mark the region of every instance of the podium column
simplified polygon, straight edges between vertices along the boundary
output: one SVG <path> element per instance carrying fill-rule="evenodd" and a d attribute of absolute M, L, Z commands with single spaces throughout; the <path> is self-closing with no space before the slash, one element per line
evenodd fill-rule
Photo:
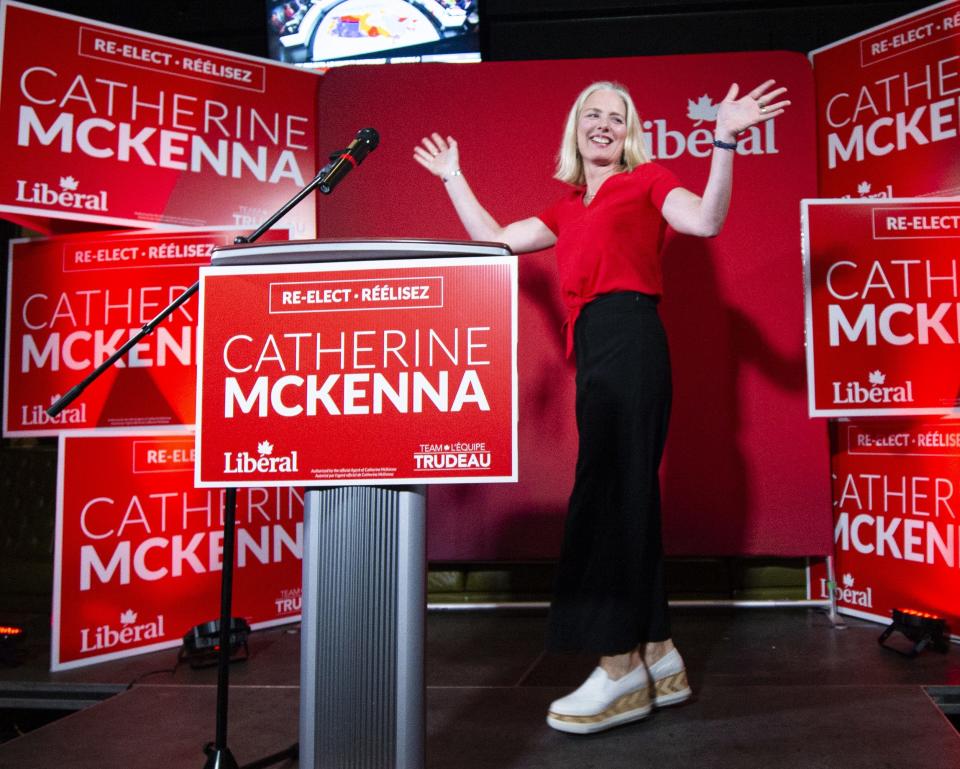
<path fill-rule="evenodd" d="M 391 487 L 352 486 L 307 490 L 304 513 L 299 766 L 303 769 L 423 769 L 424 763 L 425 719 L 424 682 L 425 589 L 425 486 Z"/>

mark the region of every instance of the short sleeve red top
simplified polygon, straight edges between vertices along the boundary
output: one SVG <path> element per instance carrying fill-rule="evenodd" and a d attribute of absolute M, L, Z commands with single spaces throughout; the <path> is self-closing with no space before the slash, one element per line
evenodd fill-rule
<path fill-rule="evenodd" d="M 618 291 L 635 291 L 658 296 L 662 294 L 661 248 L 667 224 L 660 213 L 665 196 L 680 184 L 676 177 L 664 167 L 654 163 L 644 163 L 628 173 L 619 173 L 605 180 L 589 206 L 583 206 L 583 187 L 573 190 L 537 216 L 557 236 L 556 253 L 563 300 L 569 311 L 565 324 L 567 356 L 573 352 L 573 326 L 582 307 L 600 295 Z"/>

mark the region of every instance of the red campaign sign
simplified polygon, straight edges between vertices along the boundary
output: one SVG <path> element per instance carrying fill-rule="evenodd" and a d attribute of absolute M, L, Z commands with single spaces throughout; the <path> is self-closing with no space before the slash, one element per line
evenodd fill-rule
<path fill-rule="evenodd" d="M 0 211 L 13 215 L 78 220 L 120 225 L 253 228 L 295 194 L 315 174 L 315 123 L 318 74 L 265 61 L 10 2 L 3 4 L 3 55 L 0 93 L 0 141 L 6 150 L 0 176 Z M 300 206 L 282 220 L 300 239 L 314 235 L 315 215 L 310 206 Z"/>
<path fill-rule="evenodd" d="M 56 417 L 48 417 L 44 410 L 84 378 L 197 280 L 200 266 L 209 264 L 212 248 L 230 244 L 239 231 L 227 230 L 183 232 L 101 232 L 10 242 L 7 306 L 3 435 L 54 435 L 62 431 L 98 427 L 132 427 L 188 425 L 194 423 L 197 301 L 187 301 Z M 287 236 L 283 231 L 269 231 L 268 240 Z"/>
<path fill-rule="evenodd" d="M 809 410 L 811 416 L 899 415 L 950 414 L 960 405 L 960 285 L 956 257 L 960 228 L 960 201 L 943 199 L 922 198 L 885 201 L 803 201 L 804 262 Z"/>
<path fill-rule="evenodd" d="M 516 256 L 485 256 L 298 265 L 204 268 L 201 272 L 201 358 L 198 391 L 198 487 L 215 486 L 516 481 Z"/>
<path fill-rule="evenodd" d="M 180 645 L 183 635 L 196 625 L 218 618 L 222 564 L 222 491 L 193 488 L 194 435 L 183 431 L 175 434 L 89 434 L 60 436 L 54 575 L 54 595 L 51 670 L 60 670 Z M 248 488 L 238 492 L 233 615 L 245 618 L 255 628 L 300 620 L 303 499 L 300 489 Z"/>
<path fill-rule="evenodd" d="M 960 550 L 960 422 L 949 420 L 874 420 L 831 423 L 835 557 L 835 596 L 840 612 L 888 623 L 893 608 L 930 612 L 946 618 L 954 637 L 960 639 L 960 593 L 956 589 Z M 823 568 L 811 571 L 810 597 L 830 597 Z"/>
<path fill-rule="evenodd" d="M 824 197 L 890 198 L 931 194 L 944 195 L 960 193 L 960 163 L 958 159 L 958 130 L 960 126 L 960 1 L 950 0 L 892 21 L 812 52 L 817 94 L 819 194 Z"/>

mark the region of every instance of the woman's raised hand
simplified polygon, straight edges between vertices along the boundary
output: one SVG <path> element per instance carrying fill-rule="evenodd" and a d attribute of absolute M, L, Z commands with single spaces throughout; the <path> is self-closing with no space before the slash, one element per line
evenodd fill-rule
<path fill-rule="evenodd" d="M 433 174 L 441 178 L 448 178 L 459 170 L 459 158 L 457 142 L 449 136 L 445 139 L 437 133 L 432 133 L 429 137 L 425 137 L 421 140 L 421 144 L 414 146 L 414 159 L 421 165 Z"/>
<path fill-rule="evenodd" d="M 740 133 L 753 126 L 781 115 L 792 102 L 780 99 L 787 89 L 782 87 L 769 90 L 775 81 L 771 78 L 738 99 L 739 88 L 736 83 L 732 84 L 727 94 L 719 106 L 716 124 L 716 133 L 719 139 L 734 138 Z"/>

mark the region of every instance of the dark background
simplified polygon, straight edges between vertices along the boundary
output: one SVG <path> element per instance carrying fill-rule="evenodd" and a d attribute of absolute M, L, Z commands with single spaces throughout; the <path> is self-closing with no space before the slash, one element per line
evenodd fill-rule
<path fill-rule="evenodd" d="M 650 0 L 642 3 L 617 0 L 480 0 L 482 50 L 485 61 L 674 54 L 761 50 L 790 50 L 804 53 L 909 12 L 935 4 L 927 0 L 876 2 L 774 2 L 714 0 Z M 100 0 L 51 0 L 31 4 L 144 31 L 257 56 L 267 56 L 266 0 L 193 0 L 189 3 L 165 0 L 128 0 L 119 3 Z"/>

